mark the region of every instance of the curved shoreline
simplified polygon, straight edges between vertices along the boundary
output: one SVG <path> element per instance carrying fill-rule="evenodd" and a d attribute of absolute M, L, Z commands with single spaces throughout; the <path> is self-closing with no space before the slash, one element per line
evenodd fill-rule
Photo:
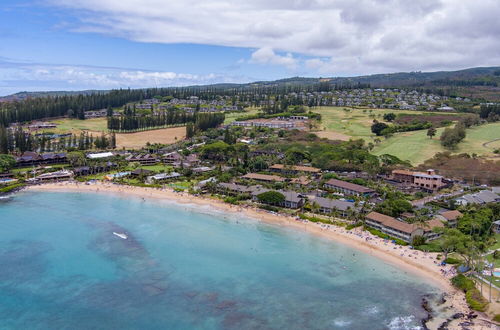
<path fill-rule="evenodd" d="M 442 269 L 451 273 L 452 266 L 439 266 L 436 257 L 437 253 L 425 253 L 404 247 L 396 246 L 357 228 L 349 231 L 341 227 L 324 225 L 306 221 L 299 221 L 292 217 L 270 213 L 260 209 L 230 205 L 221 201 L 192 195 L 185 193 L 177 193 L 171 190 L 151 188 L 146 188 L 105 183 L 87 184 L 75 182 L 66 182 L 62 183 L 49 183 L 25 188 L 29 191 L 53 191 L 110 193 L 124 196 L 133 196 L 186 205 L 209 207 L 219 211 L 234 214 L 242 214 L 246 217 L 271 224 L 295 229 L 323 237 L 348 246 L 387 262 L 399 268 L 424 278 L 437 286 L 444 292 L 447 302 L 445 307 L 452 309 L 455 313 L 462 313 L 466 314 L 470 312 L 463 293 L 453 287 L 448 279 L 442 272 Z M 437 323 L 436 328 L 441 324 Z"/>

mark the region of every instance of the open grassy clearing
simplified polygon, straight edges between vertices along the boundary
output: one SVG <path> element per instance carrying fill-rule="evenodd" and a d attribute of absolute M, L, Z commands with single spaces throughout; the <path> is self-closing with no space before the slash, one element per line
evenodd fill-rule
<path fill-rule="evenodd" d="M 77 134 L 84 130 L 98 132 L 107 132 L 107 121 L 105 117 L 101 118 L 95 118 L 83 120 L 75 119 L 70 119 L 68 118 L 50 121 L 57 124 L 57 128 L 53 129 L 48 129 L 44 131 L 56 133 L 73 133 Z"/>
<path fill-rule="evenodd" d="M 236 120 L 236 118 L 238 118 L 244 116 L 253 115 L 257 114 L 260 109 L 261 108 L 253 107 L 248 107 L 250 108 L 246 108 L 245 111 L 241 112 L 236 112 L 226 113 L 225 115 L 225 119 L 224 124 L 228 124 Z"/>
<path fill-rule="evenodd" d="M 322 118 L 321 131 L 338 133 L 355 138 L 362 138 L 367 141 L 372 139 L 374 135 L 371 131 L 371 126 L 374 119 L 381 121 L 383 120 L 383 115 L 387 113 L 404 114 L 415 114 L 415 111 L 403 110 L 381 109 L 363 109 L 340 107 L 317 107 L 312 109 L 313 112 L 321 113 Z"/>
<path fill-rule="evenodd" d="M 500 147 L 500 140 L 495 141 L 496 139 L 500 139 L 500 123 L 497 122 L 484 125 L 467 129 L 466 134 L 466 138 L 459 144 L 458 148 L 458 152 L 464 152 L 482 154 L 488 154 L 492 157 L 494 149 Z"/>
<path fill-rule="evenodd" d="M 410 161 L 414 165 L 418 165 L 427 159 L 432 157 L 435 153 L 447 151 L 440 143 L 439 138 L 444 128 L 439 128 L 435 137 L 431 140 L 426 135 L 426 130 L 417 131 L 411 132 L 399 133 L 388 139 L 382 139 L 382 142 L 374 148 L 373 152 L 375 155 L 388 154 L 395 155 L 401 159 Z M 485 146 L 483 145 L 490 141 L 500 138 L 500 123 L 492 123 L 472 128 L 466 130 L 466 138 L 459 144 L 457 149 L 452 153 L 473 153 L 490 157 L 494 155 L 493 153 L 495 145 L 500 145 L 500 141 L 496 141 Z"/>
<path fill-rule="evenodd" d="M 370 131 L 373 119 L 381 120 L 384 114 L 392 112 L 396 114 L 417 114 L 422 113 L 408 110 L 374 109 L 347 109 L 350 111 L 344 111 L 345 107 L 322 107 L 312 109 L 322 115 L 322 131 L 316 132 L 317 136 L 333 139 L 347 140 L 351 138 L 361 138 L 368 142 L 374 143 L 375 135 Z M 439 138 L 444 128 L 439 128 L 435 137 L 431 140 L 426 134 L 426 130 L 397 133 L 392 137 L 388 139 L 379 136 L 381 142 L 375 146 L 373 151 L 374 155 L 390 154 L 409 161 L 414 165 L 418 165 L 438 152 L 447 151 L 440 145 Z M 474 153 L 491 157 L 495 149 L 500 147 L 500 141 L 494 141 L 500 138 L 500 123 L 492 123 L 467 130 L 467 136 L 459 145 L 455 153 Z M 433 112 L 442 116 L 444 114 Z"/>
<path fill-rule="evenodd" d="M 377 155 L 388 154 L 394 155 L 403 160 L 406 160 L 410 162 L 414 165 L 418 165 L 427 159 L 431 158 L 434 154 L 446 150 L 440 145 L 439 136 L 445 128 L 439 128 L 435 137 L 431 140 L 426 134 L 426 130 L 398 133 L 389 139 L 381 138 L 382 142 L 373 149 L 373 154 Z"/>

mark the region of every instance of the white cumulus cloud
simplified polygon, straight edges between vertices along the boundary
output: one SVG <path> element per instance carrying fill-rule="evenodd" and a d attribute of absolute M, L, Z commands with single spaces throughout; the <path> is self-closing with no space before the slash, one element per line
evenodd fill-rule
<path fill-rule="evenodd" d="M 268 64 L 281 65 L 286 67 L 290 69 L 295 69 L 297 66 L 298 60 L 293 57 L 291 53 L 288 53 L 284 56 L 276 54 L 272 49 L 268 47 L 264 47 L 259 49 L 252 53 L 250 61 L 252 63 Z"/>
<path fill-rule="evenodd" d="M 258 49 L 251 56 L 250 62 L 279 65 L 294 69 L 299 64 L 310 69 L 314 67 L 327 73 L 366 73 L 395 71 L 451 69 L 474 66 L 498 65 L 500 61 L 500 0 L 421 0 L 417 1 L 395 0 L 203 0 L 45 0 L 48 4 L 70 9 L 79 19 L 79 24 L 73 27 L 73 31 L 102 33 L 142 42 L 173 43 L 193 43 Z"/>

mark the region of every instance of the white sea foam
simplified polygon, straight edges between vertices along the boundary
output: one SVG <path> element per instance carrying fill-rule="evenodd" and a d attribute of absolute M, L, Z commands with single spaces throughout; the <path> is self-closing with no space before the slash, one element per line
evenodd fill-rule
<path fill-rule="evenodd" d="M 388 327 L 389 329 L 400 330 L 419 330 L 422 328 L 419 326 L 414 325 L 415 320 L 415 316 L 409 315 L 411 316 L 399 316 L 394 318 L 389 322 Z"/>
<path fill-rule="evenodd" d="M 342 319 L 335 319 L 333 322 L 335 326 L 340 327 L 346 327 L 348 326 L 353 322 L 348 320 Z"/>
<path fill-rule="evenodd" d="M 376 307 L 378 306 L 371 306 L 367 308 L 366 313 L 370 315 L 377 315 L 379 311 L 380 310 Z"/>

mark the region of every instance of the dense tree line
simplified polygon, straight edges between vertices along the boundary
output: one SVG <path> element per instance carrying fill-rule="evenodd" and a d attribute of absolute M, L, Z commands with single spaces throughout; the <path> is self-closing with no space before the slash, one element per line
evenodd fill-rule
<path fill-rule="evenodd" d="M 191 123 L 190 129 L 194 129 L 191 134 L 192 137 L 197 130 L 203 131 L 209 128 L 213 128 L 218 126 L 224 122 L 225 117 L 224 113 L 188 113 L 184 111 L 177 111 L 173 109 L 150 115 L 140 115 L 136 114 L 135 110 L 130 111 L 126 110 L 122 116 L 118 117 L 107 117 L 107 123 L 109 131 L 125 132 L 138 131 L 156 128 L 180 125 Z"/>
<path fill-rule="evenodd" d="M 483 104 L 480 109 L 479 116 L 483 119 L 485 119 L 491 122 L 498 121 L 500 120 L 500 103 L 496 103 L 498 104 Z"/>
<path fill-rule="evenodd" d="M 0 102 L 0 125 L 7 126 L 16 122 L 25 122 L 47 118 L 67 116 L 81 119 L 85 119 L 85 111 L 101 109 L 110 109 L 116 107 L 121 107 L 131 102 L 137 102 L 151 98 L 168 99 L 176 98 L 181 99 L 196 96 L 201 99 L 208 101 L 220 99 L 226 96 L 234 106 L 239 102 L 247 102 L 253 105 L 269 104 L 277 102 L 280 108 L 290 105 L 304 105 L 301 97 L 287 97 L 288 93 L 311 92 L 322 92 L 342 89 L 361 88 L 366 88 L 370 85 L 360 84 L 341 83 L 333 84 L 329 82 L 312 83 L 305 81 L 304 83 L 296 82 L 292 84 L 277 84 L 267 85 L 263 83 L 256 85 L 231 85 L 201 86 L 170 88 L 122 89 L 87 94 L 52 96 L 35 97 L 17 101 Z M 313 101 L 309 106 L 316 106 L 317 102 Z"/>
<path fill-rule="evenodd" d="M 36 135 L 23 131 L 21 127 L 14 129 L 10 129 L 0 126 L 0 154 L 4 154 L 17 152 L 21 153 L 26 151 L 47 152 L 52 152 L 72 150 L 105 149 L 116 147 L 116 138 L 114 133 L 107 135 L 102 134 L 101 136 L 95 137 L 87 132 L 83 132 L 78 135 L 73 134 L 56 138 L 44 134 Z"/>
<path fill-rule="evenodd" d="M 130 113 L 125 112 L 121 117 L 107 117 L 107 126 L 110 131 L 125 132 L 145 130 L 153 128 L 179 125 L 194 121 L 196 117 L 192 114 L 188 114 L 183 111 L 167 110 L 169 111 L 160 112 L 156 114 L 148 115 L 138 115 L 134 112 Z"/>

